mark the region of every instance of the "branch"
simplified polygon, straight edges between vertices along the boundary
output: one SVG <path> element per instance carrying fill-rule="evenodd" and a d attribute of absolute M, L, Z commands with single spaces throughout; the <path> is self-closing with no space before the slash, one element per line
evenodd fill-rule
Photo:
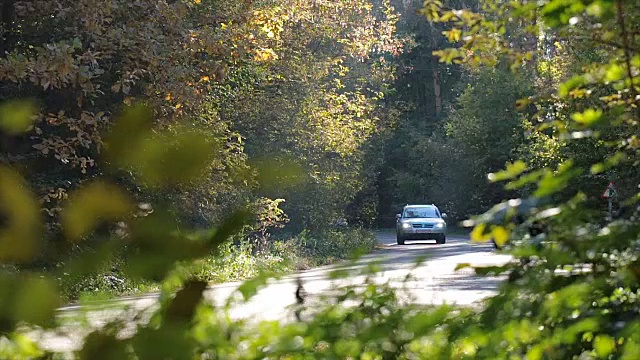
<path fill-rule="evenodd" d="M 623 7 L 622 0 L 616 0 L 617 7 L 617 11 L 618 23 L 621 29 L 621 32 L 623 44 L 623 49 L 625 57 L 625 61 L 627 69 L 627 75 L 630 80 L 631 93 L 632 97 L 632 101 L 640 102 L 634 81 L 634 77 L 631 65 L 631 54 L 628 36 L 627 33 L 624 15 L 624 11 Z M 640 115 L 640 108 L 638 108 L 636 112 Z"/>
<path fill-rule="evenodd" d="M 627 46 L 624 45 L 613 41 L 604 40 L 595 36 L 590 40 L 592 40 L 601 44 L 611 46 L 618 49 L 627 49 Z M 635 47 L 631 45 L 628 45 L 628 50 L 631 50 L 635 52 L 640 52 L 640 47 Z"/>

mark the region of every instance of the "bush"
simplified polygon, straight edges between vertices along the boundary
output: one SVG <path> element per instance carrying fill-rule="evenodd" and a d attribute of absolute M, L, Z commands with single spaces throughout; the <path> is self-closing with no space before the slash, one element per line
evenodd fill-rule
<path fill-rule="evenodd" d="M 156 291 L 160 289 L 158 285 L 150 281 L 138 280 L 128 277 L 120 270 L 121 261 L 115 261 L 90 274 L 80 277 L 64 272 L 56 278 L 59 286 L 62 300 L 66 302 L 105 300 L 120 296 L 124 296 L 148 292 Z"/>
<path fill-rule="evenodd" d="M 328 230 L 318 235 L 313 236 L 305 231 L 290 240 L 300 252 L 300 257 L 304 259 L 314 260 L 309 266 L 321 265 L 333 262 L 337 260 L 342 260 L 347 259 L 355 255 L 372 251 L 378 243 L 373 233 L 364 229 L 358 228 L 346 231 L 334 230 Z"/>
<path fill-rule="evenodd" d="M 340 260 L 344 260 L 362 253 L 372 251 L 377 243 L 373 232 L 362 229 L 329 230 L 319 235 L 312 236 L 306 231 L 287 239 L 281 239 L 270 242 L 266 248 L 260 245 L 261 251 L 256 251 L 252 242 L 244 240 L 234 244 L 230 243 L 222 245 L 216 255 L 208 257 L 198 262 L 194 270 L 194 274 L 198 279 L 217 283 L 222 282 L 252 278 L 261 274 L 280 274 L 291 271 L 305 269 L 315 266 L 329 264 Z"/>
<path fill-rule="evenodd" d="M 192 263 L 184 263 L 176 271 L 185 277 L 189 277 L 209 283 L 220 283 L 254 278 L 258 276 L 279 275 L 316 266 L 334 263 L 373 250 L 378 241 L 370 230 L 354 229 L 331 230 L 313 237 L 306 231 L 290 238 L 274 240 L 264 243 L 257 243 L 252 239 L 245 239 L 240 233 L 234 237 L 239 240 L 224 243 L 212 254 Z M 121 271 L 124 266 L 122 257 L 104 265 L 89 276 L 77 277 L 64 273 L 57 278 L 64 301 L 89 300 L 96 300 L 159 290 L 162 286 L 160 282 L 144 281 L 131 278 Z"/>

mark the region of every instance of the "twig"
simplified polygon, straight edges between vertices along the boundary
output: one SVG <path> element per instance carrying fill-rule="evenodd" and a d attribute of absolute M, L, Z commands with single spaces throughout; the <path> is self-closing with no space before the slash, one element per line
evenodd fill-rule
<path fill-rule="evenodd" d="M 302 309 L 301 307 L 304 303 L 306 295 L 306 291 L 303 287 L 303 283 L 301 278 L 297 276 L 296 283 L 296 287 L 295 296 L 298 307 L 295 312 L 295 316 L 298 321 L 302 321 L 301 317 L 301 313 Z"/>
<path fill-rule="evenodd" d="M 629 41 L 624 17 L 624 11 L 623 7 L 622 0 L 616 0 L 618 21 L 621 31 L 623 45 L 623 49 L 625 57 L 625 61 L 627 69 L 627 74 L 630 80 L 631 88 L 632 102 L 636 102 L 640 101 L 638 95 L 634 82 L 634 76 L 632 71 L 631 62 L 631 57 Z M 640 114 L 640 108 L 637 108 L 636 114 Z"/>
<path fill-rule="evenodd" d="M 640 52 L 640 48 L 634 47 L 630 45 L 626 46 L 622 44 L 620 44 L 616 42 L 604 40 L 598 37 L 595 36 L 591 39 L 594 41 L 601 44 L 611 46 L 618 49 L 627 49 L 632 50 L 638 52 Z M 575 38 L 579 39 L 582 37 L 577 37 Z M 581 38 L 585 38 L 587 37 L 583 37 Z"/>

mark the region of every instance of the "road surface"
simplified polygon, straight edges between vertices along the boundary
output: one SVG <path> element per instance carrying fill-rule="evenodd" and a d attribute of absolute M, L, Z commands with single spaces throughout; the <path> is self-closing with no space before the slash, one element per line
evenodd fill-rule
<path fill-rule="evenodd" d="M 269 282 L 248 302 L 234 305 L 229 313 L 233 319 L 271 320 L 287 320 L 293 317 L 292 307 L 295 303 L 296 277 L 300 277 L 308 297 L 306 304 L 342 286 L 362 284 L 366 276 L 361 272 L 373 263 L 382 270 L 373 277 L 378 284 L 388 282 L 397 288 L 407 289 L 399 293 L 401 300 L 422 304 L 448 304 L 471 305 L 495 293 L 501 278 L 475 276 L 471 268 L 454 270 L 459 263 L 469 263 L 473 265 L 500 265 L 510 260 L 510 256 L 494 253 L 492 245 L 471 243 L 466 237 L 449 236 L 446 244 L 436 245 L 434 241 L 409 241 L 403 246 L 395 244 L 395 234 L 388 232 L 379 232 L 377 236 L 382 248 L 356 261 L 317 268 Z M 142 312 L 150 313 L 156 306 L 157 294 L 150 294 L 145 296 L 131 297 L 112 302 L 110 306 L 90 310 L 87 320 L 89 328 L 98 328 L 114 318 L 127 318 L 130 314 Z M 78 331 L 78 325 L 68 320 L 67 330 L 59 333 L 43 332 L 32 332 L 44 348 L 57 351 L 68 351 L 78 349 L 82 344 L 82 334 L 88 330 Z M 221 306 L 230 297 L 240 297 L 237 288 L 241 282 L 214 285 L 205 292 L 206 299 Z M 85 308 L 71 306 L 60 309 L 60 317 L 71 318 Z M 337 270 L 350 273 L 349 277 L 333 280 L 330 275 Z M 132 321 L 130 331 L 136 328 Z M 123 304 L 128 310 L 122 310 Z M 411 280 L 406 280 L 408 274 Z"/>

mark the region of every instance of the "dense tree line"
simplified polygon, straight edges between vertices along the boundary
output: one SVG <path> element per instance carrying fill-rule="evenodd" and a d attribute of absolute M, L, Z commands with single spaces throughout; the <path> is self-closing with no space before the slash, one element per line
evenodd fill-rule
<path fill-rule="evenodd" d="M 555 130 L 547 125 L 542 131 L 537 125 L 551 117 L 562 116 L 565 105 L 578 110 L 588 105 L 573 101 L 560 105 L 551 101 L 532 104 L 534 100 L 551 96 L 550 91 L 569 79 L 573 73 L 595 61 L 606 61 L 610 50 L 605 45 L 594 47 L 585 42 L 569 40 L 551 28 L 532 33 L 530 29 L 537 26 L 536 19 L 522 19 L 499 26 L 505 42 L 514 49 L 504 58 L 500 57 L 500 45 L 487 40 L 478 46 L 484 53 L 471 49 L 462 50 L 474 54 L 464 63 L 458 60 L 468 55 L 458 49 L 442 53 L 448 41 L 460 42 L 460 30 L 450 21 L 430 23 L 420 22 L 414 11 L 407 11 L 399 25 L 399 30 L 408 32 L 414 40 L 413 47 L 398 59 L 401 71 L 395 85 L 402 112 L 401 119 L 388 142 L 380 177 L 380 191 L 379 224 L 386 227 L 393 223 L 393 216 L 403 204 L 425 202 L 438 204 L 459 221 L 488 209 L 496 202 L 528 194 L 528 187 L 513 192 L 491 182 L 486 175 L 500 170 L 508 163 L 523 160 L 531 168 L 539 169 L 560 164 L 564 160 L 571 159 L 577 164 L 584 166 L 600 161 L 615 152 L 605 144 L 624 129 L 616 126 L 600 129 L 603 138 L 595 139 L 586 132 L 563 134 L 567 126 Z M 573 186 L 585 190 L 592 206 L 605 210 L 607 203 L 599 198 L 609 181 L 615 181 L 625 195 L 633 193 L 639 177 L 627 165 L 603 173 L 582 175 Z M 465 14 L 489 5 L 478 2 L 448 2 L 444 7 L 465 9 Z M 588 37 L 586 30 L 579 27 L 570 36 Z M 415 10 L 423 4 L 409 2 Z M 458 22 L 474 20 L 454 17 Z"/>
<path fill-rule="evenodd" d="M 394 78 L 395 64 L 389 60 L 403 48 L 395 33 L 396 14 L 388 1 L 312 2 L 290 0 L 258 2 L 181 0 L 177 1 L 11 1 L 2 3 L 2 55 L 0 66 L 0 97 L 8 105 L 10 100 L 23 100 L 33 116 L 24 122 L 24 133 L 5 129 L 0 135 L 0 162 L 20 171 L 34 189 L 44 211 L 52 246 L 65 253 L 64 242 L 59 245 L 60 215 L 70 193 L 92 179 L 106 176 L 133 192 L 138 202 L 154 207 L 169 204 L 184 225 L 206 228 L 222 220 L 230 211 L 251 202 L 266 209 L 281 203 L 288 216 L 290 230 L 323 229 L 344 218 L 349 207 L 352 218 L 371 223 L 376 209 L 360 210 L 366 206 L 350 206 L 358 194 L 374 182 L 370 152 L 380 151 L 374 134 L 396 120 L 394 112 L 382 106 Z M 147 169 L 126 162 L 116 164 L 104 154 L 112 145 L 105 136 L 125 108 L 143 104 L 151 110 L 153 131 L 162 134 L 163 149 L 151 144 L 129 148 L 150 163 Z M 181 179 L 157 178 L 150 168 L 171 162 L 188 163 L 196 160 L 207 165 L 199 175 Z M 174 135 L 185 131 L 202 136 L 207 142 L 198 145 Z"/>

